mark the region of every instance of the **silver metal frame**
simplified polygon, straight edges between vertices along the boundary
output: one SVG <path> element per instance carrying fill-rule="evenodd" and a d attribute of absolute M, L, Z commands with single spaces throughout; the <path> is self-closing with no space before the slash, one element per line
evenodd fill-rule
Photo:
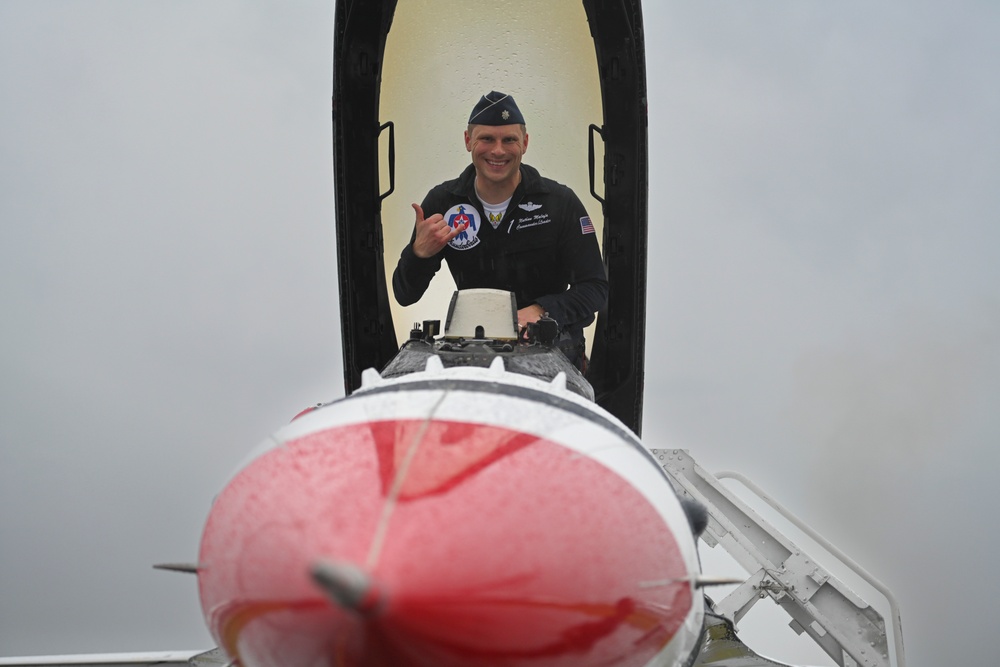
<path fill-rule="evenodd" d="M 696 500 L 708 509 L 709 523 L 701 538 L 711 547 L 720 544 L 751 576 L 715 606 L 715 611 L 736 624 L 761 599 L 770 597 L 792 617 L 791 627 L 798 633 L 806 632 L 840 667 L 905 667 L 900 615 L 896 600 L 887 587 L 742 475 L 727 471 L 713 476 L 698 465 L 685 449 L 652 449 L 652 453 L 667 473 L 679 495 Z M 720 478 L 734 479 L 743 485 L 874 588 L 886 597 L 892 616 L 893 651 L 889 649 L 885 621 L 881 614 L 760 516 L 721 483 Z"/>

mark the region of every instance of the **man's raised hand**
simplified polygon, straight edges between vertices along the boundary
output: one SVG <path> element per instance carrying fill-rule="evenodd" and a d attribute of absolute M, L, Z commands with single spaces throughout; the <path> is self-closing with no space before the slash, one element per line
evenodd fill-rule
<path fill-rule="evenodd" d="M 415 237 L 413 243 L 413 251 L 416 256 L 422 258 L 429 258 L 441 251 L 445 245 L 468 227 L 468 223 L 464 223 L 453 228 L 446 222 L 442 214 L 434 214 L 425 220 L 422 208 L 414 202 L 412 206 L 416 214 L 415 229 Z"/>

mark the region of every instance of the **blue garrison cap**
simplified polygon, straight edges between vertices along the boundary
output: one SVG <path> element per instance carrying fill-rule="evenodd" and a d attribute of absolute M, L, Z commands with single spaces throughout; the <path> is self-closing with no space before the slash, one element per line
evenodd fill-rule
<path fill-rule="evenodd" d="M 491 91 L 482 97 L 472 110 L 468 123 L 496 126 L 514 124 L 525 124 L 524 119 L 514 100 L 510 95 L 495 91 Z"/>

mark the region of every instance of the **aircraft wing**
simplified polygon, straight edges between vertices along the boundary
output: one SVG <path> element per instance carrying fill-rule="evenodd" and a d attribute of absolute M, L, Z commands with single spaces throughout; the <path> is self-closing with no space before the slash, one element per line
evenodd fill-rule
<path fill-rule="evenodd" d="M 67 667 L 74 666 L 105 667 L 144 667 L 154 665 L 169 667 L 207 667 L 224 666 L 228 664 L 220 650 L 215 649 L 206 652 L 198 651 L 181 651 L 67 655 L 0 658 L 0 667 Z"/>

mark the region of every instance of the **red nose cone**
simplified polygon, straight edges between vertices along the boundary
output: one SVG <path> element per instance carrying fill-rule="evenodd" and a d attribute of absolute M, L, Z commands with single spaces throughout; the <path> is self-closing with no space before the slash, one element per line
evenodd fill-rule
<path fill-rule="evenodd" d="M 399 420 L 329 428 L 289 442 L 264 454 L 241 472 L 215 501 L 202 541 L 199 578 L 204 613 L 219 644 L 244 667 L 333 665 L 385 667 L 646 665 L 671 640 L 692 607 L 691 588 L 683 559 L 665 520 L 630 483 L 600 463 L 556 443 L 511 429 L 451 421 Z M 311 574 L 320 560 L 351 564 L 361 574 L 354 599 L 348 582 L 344 599 L 367 600 L 364 607 L 338 601 L 336 580 L 325 589 Z"/>

